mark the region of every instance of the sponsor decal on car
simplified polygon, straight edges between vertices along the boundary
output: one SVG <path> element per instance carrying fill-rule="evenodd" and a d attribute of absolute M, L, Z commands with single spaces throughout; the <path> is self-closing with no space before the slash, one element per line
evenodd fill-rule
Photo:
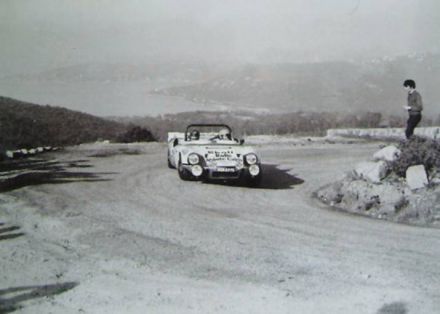
<path fill-rule="evenodd" d="M 209 151 L 207 151 L 207 159 L 210 160 L 230 160 L 230 158 L 234 157 L 234 151 L 232 150 L 214 150 L 216 151 L 211 150 Z"/>

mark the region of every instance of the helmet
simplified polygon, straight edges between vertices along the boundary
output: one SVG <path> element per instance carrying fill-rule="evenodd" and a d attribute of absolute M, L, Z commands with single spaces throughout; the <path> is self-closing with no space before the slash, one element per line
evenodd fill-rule
<path fill-rule="evenodd" d="M 231 133 L 229 129 L 227 128 L 223 128 L 219 131 L 218 136 L 219 134 L 219 138 L 224 139 L 231 139 Z"/>
<path fill-rule="evenodd" d="M 191 130 L 190 139 L 193 140 L 199 140 L 200 136 L 200 132 L 197 130 L 193 130 L 192 132 Z"/>

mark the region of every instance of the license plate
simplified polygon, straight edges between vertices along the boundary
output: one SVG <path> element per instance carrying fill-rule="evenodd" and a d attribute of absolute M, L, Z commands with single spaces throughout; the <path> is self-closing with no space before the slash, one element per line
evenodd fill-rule
<path fill-rule="evenodd" d="M 227 173 L 231 172 L 235 172 L 236 171 L 235 168 L 217 168 L 217 171 L 220 172 L 229 172 Z"/>

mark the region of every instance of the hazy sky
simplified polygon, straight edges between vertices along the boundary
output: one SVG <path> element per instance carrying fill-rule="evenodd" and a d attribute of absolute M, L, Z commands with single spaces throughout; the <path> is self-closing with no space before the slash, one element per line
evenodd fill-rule
<path fill-rule="evenodd" d="M 440 1 L 435 0 L 213 0 L 17 0 L 0 0 L 0 70 L 3 74 L 32 72 L 80 63 L 97 61 L 127 63 L 141 62 L 145 63 L 172 60 L 234 61 L 239 62 L 293 62 L 354 59 L 367 57 L 405 54 L 415 52 L 439 51 L 440 39 Z"/>

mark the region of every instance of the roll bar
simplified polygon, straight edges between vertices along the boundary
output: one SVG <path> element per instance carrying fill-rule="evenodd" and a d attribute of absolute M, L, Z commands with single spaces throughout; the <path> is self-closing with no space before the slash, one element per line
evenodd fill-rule
<path fill-rule="evenodd" d="M 188 139 L 188 134 L 190 129 L 192 128 L 209 127 L 215 127 L 224 128 L 228 129 L 231 134 L 232 132 L 232 130 L 228 125 L 224 124 L 191 124 L 187 126 L 185 133 L 185 141 L 189 140 Z"/>

